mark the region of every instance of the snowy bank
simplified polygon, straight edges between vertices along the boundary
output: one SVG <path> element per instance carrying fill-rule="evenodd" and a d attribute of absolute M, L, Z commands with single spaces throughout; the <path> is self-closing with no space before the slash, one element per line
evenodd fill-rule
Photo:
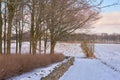
<path fill-rule="evenodd" d="M 13 77 L 7 80 L 42 80 L 40 79 L 47 80 L 45 79 L 43 78 L 45 77 L 46 79 L 46 75 L 47 77 L 52 75 L 51 74 L 51 73 L 54 74 L 51 72 L 57 71 L 54 69 L 58 69 L 62 66 L 60 65 L 66 65 L 64 64 L 69 63 L 70 65 L 69 61 L 70 63 L 72 59 L 73 61 L 73 58 L 68 58 L 70 59 L 65 59 L 64 61 L 56 63 L 47 67 L 41 68 L 36 69 L 30 72 L 28 72 L 19 76 Z M 56 72 L 55 72 L 55 74 L 59 74 Z M 65 72 L 67 69 L 66 67 Z M 74 62 L 72 62 L 72 63 L 73 63 Z M 68 65 L 69 64 L 67 64 L 67 65 Z M 63 72 L 64 72 L 64 71 L 63 70 Z M 62 74 L 62 73 L 61 72 L 61 74 Z"/>

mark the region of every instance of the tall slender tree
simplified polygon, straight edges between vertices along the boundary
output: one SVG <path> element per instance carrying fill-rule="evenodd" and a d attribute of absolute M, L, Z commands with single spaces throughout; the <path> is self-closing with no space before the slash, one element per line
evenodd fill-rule
<path fill-rule="evenodd" d="M 0 54 L 2 54 L 2 27 L 3 23 L 2 18 L 2 13 L 1 9 L 2 5 L 2 0 L 0 0 Z"/>
<path fill-rule="evenodd" d="M 5 9 L 4 18 L 4 54 L 6 54 L 6 30 L 7 18 L 7 3 L 5 3 L 5 7 L 4 11 Z M 6 1 L 7 1 L 8 0 L 6 0 Z"/>
<path fill-rule="evenodd" d="M 12 23 L 14 16 L 16 6 L 14 6 L 18 4 L 15 3 L 15 0 L 8 0 L 7 6 L 8 8 L 8 23 L 7 36 L 7 54 L 10 54 L 11 53 L 10 49 L 11 51 L 11 33 L 12 27 Z"/>

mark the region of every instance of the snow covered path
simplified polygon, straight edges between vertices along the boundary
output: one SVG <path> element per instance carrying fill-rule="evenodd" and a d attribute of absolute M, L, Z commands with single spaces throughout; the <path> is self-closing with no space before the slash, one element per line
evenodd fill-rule
<path fill-rule="evenodd" d="M 120 80 L 120 73 L 115 71 L 102 63 L 100 63 L 102 62 L 96 59 L 86 59 L 76 58 L 73 66 L 71 66 L 67 72 L 59 79 L 62 80 Z"/>

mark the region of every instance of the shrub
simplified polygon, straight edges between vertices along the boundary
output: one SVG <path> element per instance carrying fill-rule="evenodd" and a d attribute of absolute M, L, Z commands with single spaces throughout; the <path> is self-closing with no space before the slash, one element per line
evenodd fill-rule
<path fill-rule="evenodd" d="M 83 41 L 82 40 L 81 45 L 82 50 L 86 57 L 91 58 L 95 58 L 94 52 L 93 48 L 94 48 L 93 44 L 94 45 L 93 43 L 85 41 Z"/>
<path fill-rule="evenodd" d="M 62 54 L 58 54 L 56 55 L 51 55 L 50 54 L 52 63 L 58 62 L 63 60 L 64 58 L 65 60 L 65 56 Z"/>
<path fill-rule="evenodd" d="M 2 79 L 9 78 L 9 77 L 17 75 L 22 73 L 25 72 L 29 71 L 35 68 L 47 66 L 53 63 L 61 61 L 64 59 L 64 55 L 60 54 L 48 55 L 50 54 L 43 55 L 45 54 L 39 54 L 33 55 L 27 54 L 19 55 L 13 54 L 11 55 L 0 55 L 0 80 Z"/>

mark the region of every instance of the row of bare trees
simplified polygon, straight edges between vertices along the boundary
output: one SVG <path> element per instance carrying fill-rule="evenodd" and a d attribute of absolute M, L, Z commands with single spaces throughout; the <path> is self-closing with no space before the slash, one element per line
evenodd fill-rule
<path fill-rule="evenodd" d="M 116 33 L 112 34 L 103 33 L 98 35 L 93 35 L 94 38 L 96 43 L 109 43 L 107 44 L 111 43 L 115 43 L 114 44 L 118 43 L 119 45 L 120 41 L 120 34 L 114 34 Z"/>
<path fill-rule="evenodd" d="M 67 35 L 72 33 L 78 29 L 89 27 L 92 22 L 98 19 L 99 10 L 98 7 L 101 3 L 97 4 L 94 3 L 93 0 L 0 0 L 0 53 L 3 54 L 10 54 L 11 52 L 11 38 L 12 34 L 15 34 L 16 36 L 16 53 L 22 53 L 21 51 L 23 34 L 25 31 L 30 32 L 30 54 L 36 54 L 37 46 L 38 42 L 39 44 L 39 50 L 41 53 L 41 41 L 44 40 L 44 52 L 46 53 L 47 44 L 47 40 L 49 37 L 50 41 L 50 54 L 54 54 L 54 49 L 56 44 L 58 40 L 67 36 Z M 4 50 L 1 48 L 4 47 Z"/>

